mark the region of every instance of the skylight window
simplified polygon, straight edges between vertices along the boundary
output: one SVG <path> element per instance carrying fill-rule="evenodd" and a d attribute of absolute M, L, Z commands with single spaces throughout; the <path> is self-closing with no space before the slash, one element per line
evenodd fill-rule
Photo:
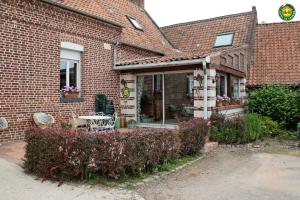
<path fill-rule="evenodd" d="M 225 34 L 220 34 L 216 36 L 216 39 L 214 47 L 217 47 L 228 46 L 232 45 L 234 36 L 234 33 L 223 33 Z"/>
<path fill-rule="evenodd" d="M 128 18 L 132 25 L 137 29 L 142 31 L 143 29 L 139 22 L 134 18 L 129 16 L 128 17 Z"/>

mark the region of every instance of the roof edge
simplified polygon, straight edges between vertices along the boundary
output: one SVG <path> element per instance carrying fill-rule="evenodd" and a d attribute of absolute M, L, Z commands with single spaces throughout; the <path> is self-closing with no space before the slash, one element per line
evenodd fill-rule
<path fill-rule="evenodd" d="M 163 32 L 161 29 L 151 16 L 145 9 L 144 10 L 146 14 L 152 22 L 156 27 L 161 34 L 164 38 L 171 46 L 173 49 L 176 49 L 175 45 L 173 45 L 173 44 Z"/>
<path fill-rule="evenodd" d="M 148 48 L 143 46 L 133 44 L 125 42 L 126 41 L 117 41 L 115 42 L 114 43 L 114 44 L 118 44 L 123 45 L 121 44 L 128 46 L 136 48 L 150 52 L 163 56 L 165 55 L 165 53 L 161 51 L 153 49 Z"/>
<path fill-rule="evenodd" d="M 198 20 L 187 22 L 179 23 L 166 26 L 161 27 L 162 29 L 167 28 L 182 26 L 187 25 L 194 24 L 206 21 L 211 21 L 220 19 L 225 18 L 227 18 L 239 16 L 249 14 L 250 14 L 254 11 L 248 11 L 250 12 L 245 12 L 234 14 L 227 15 L 211 18 L 206 19 Z"/>
<path fill-rule="evenodd" d="M 206 61 L 206 57 L 202 57 L 202 58 L 191 60 L 185 60 L 169 62 L 163 62 L 157 63 L 143 64 L 131 65 L 121 66 L 115 65 L 113 69 L 118 71 L 127 70 L 140 69 L 155 68 L 172 67 L 186 65 L 191 65 L 200 64 Z"/>
<path fill-rule="evenodd" d="M 294 21 L 282 22 L 278 22 L 264 23 L 259 23 L 256 25 L 261 26 L 274 25 L 287 24 L 300 23 L 300 20 L 296 20 L 298 21 Z"/>
<path fill-rule="evenodd" d="M 113 26 L 118 28 L 122 28 L 125 27 L 120 24 L 107 20 L 95 15 L 89 13 L 72 7 L 70 6 L 65 5 L 55 2 L 51 0 L 38 0 L 40 1 L 57 7 L 73 12 L 98 20 L 102 22 Z"/>

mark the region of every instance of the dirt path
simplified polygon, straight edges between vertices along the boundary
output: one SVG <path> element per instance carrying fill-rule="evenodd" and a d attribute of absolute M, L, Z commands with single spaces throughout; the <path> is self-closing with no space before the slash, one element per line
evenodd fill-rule
<path fill-rule="evenodd" d="M 139 188 L 138 189 L 139 194 L 147 200 L 255 200 L 259 199 L 264 200 L 300 200 L 300 157 L 285 155 L 261 153 L 252 153 L 248 151 L 239 149 L 233 150 L 228 150 L 221 149 L 212 155 L 201 161 L 177 173 L 164 178 L 157 182 L 153 182 Z"/>

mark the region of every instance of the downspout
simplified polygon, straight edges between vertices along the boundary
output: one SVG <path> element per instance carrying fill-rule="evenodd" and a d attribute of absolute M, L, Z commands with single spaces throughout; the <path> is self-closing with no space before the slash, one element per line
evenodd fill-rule
<path fill-rule="evenodd" d="M 210 64 L 210 57 L 206 57 L 202 64 L 203 64 L 204 81 L 204 119 L 207 120 L 208 118 L 208 83 L 207 66 L 209 62 Z"/>
<path fill-rule="evenodd" d="M 115 69 L 117 62 L 117 47 L 121 44 L 119 43 L 121 42 L 117 41 L 114 46 L 113 59 L 113 69 Z"/>

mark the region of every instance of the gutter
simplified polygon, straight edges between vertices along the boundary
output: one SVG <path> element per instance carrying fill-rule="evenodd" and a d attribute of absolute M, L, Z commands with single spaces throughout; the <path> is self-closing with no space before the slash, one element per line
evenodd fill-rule
<path fill-rule="evenodd" d="M 133 65 L 121 66 L 114 65 L 113 69 L 116 70 L 121 70 L 119 71 L 125 70 L 142 69 L 156 68 L 171 67 L 186 65 L 190 65 L 201 64 L 204 62 L 205 62 L 205 58 L 200 58 L 198 59 L 190 60 L 165 62 L 156 63 L 144 64 Z"/>
<path fill-rule="evenodd" d="M 40 1 L 51 5 L 54 6 L 70 11 L 76 13 L 92 18 L 108 24 L 109 24 L 118 28 L 122 28 L 124 27 L 120 24 L 107 20 L 97 16 L 81 10 L 79 9 L 74 8 L 70 6 L 64 5 L 60 3 L 55 2 L 51 0 L 40 0 Z"/>

